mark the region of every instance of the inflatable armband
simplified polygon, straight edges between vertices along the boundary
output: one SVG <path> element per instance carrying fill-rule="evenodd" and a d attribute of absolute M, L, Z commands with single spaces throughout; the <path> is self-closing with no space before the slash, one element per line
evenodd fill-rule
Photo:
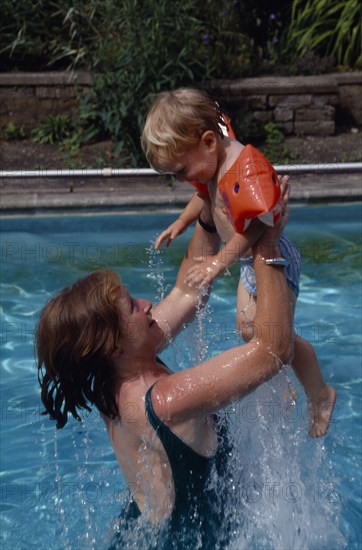
<path fill-rule="evenodd" d="M 259 151 L 251 145 L 246 145 L 236 161 L 221 179 L 218 185 L 220 192 L 233 224 L 237 232 L 242 233 L 246 230 L 247 221 L 270 212 L 275 207 L 279 200 L 280 194 L 280 184 L 276 173 L 273 167 L 266 157 Z"/>
<path fill-rule="evenodd" d="M 189 182 L 189 184 L 196 188 L 198 192 L 202 195 L 204 195 L 207 197 L 209 197 L 208 187 L 207 183 L 203 183 L 195 181 Z"/>

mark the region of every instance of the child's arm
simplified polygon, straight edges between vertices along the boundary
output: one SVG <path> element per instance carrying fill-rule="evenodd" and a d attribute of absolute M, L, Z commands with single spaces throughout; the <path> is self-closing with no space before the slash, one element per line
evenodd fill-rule
<path fill-rule="evenodd" d="M 242 234 L 235 232 L 231 239 L 221 248 L 217 254 L 210 256 L 199 258 L 200 262 L 189 269 L 186 280 L 189 285 L 201 285 L 210 283 L 231 265 L 241 258 L 256 242 L 261 236 L 265 230 L 266 226 L 256 218 L 250 224 L 247 230 Z"/>
<path fill-rule="evenodd" d="M 167 239 L 166 246 L 167 248 L 174 239 L 185 231 L 199 216 L 202 210 L 204 204 L 204 200 L 200 197 L 198 193 L 196 192 L 191 199 L 177 220 L 174 222 L 157 237 L 155 244 L 155 248 L 159 249 L 162 243 Z"/>
<path fill-rule="evenodd" d="M 186 279 L 187 283 L 191 286 L 195 285 L 198 286 L 210 283 L 226 269 L 238 260 L 254 245 L 264 232 L 267 227 L 258 218 L 254 218 L 243 235 L 235 232 L 233 236 L 217 254 L 204 257 L 198 259 L 200 263 L 195 265 L 189 269 Z M 288 176 L 284 176 L 281 180 L 281 193 L 280 204 L 283 204 L 284 197 L 289 195 L 290 189 Z"/>

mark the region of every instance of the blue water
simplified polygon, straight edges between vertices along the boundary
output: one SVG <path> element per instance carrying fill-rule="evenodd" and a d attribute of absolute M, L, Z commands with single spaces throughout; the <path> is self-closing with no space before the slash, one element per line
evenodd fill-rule
<path fill-rule="evenodd" d="M 104 549 L 111 536 L 112 522 L 119 512 L 125 495 L 124 483 L 101 420 L 94 411 L 80 424 L 73 421 L 56 434 L 53 422 L 42 416 L 33 352 L 33 333 L 40 309 L 53 292 L 100 267 L 108 267 L 120 272 L 124 281 L 135 295 L 154 299 L 170 288 L 190 234 L 183 235 L 163 254 L 152 253 L 151 240 L 175 218 L 175 214 L 142 214 L 137 215 L 109 215 L 6 218 L 2 219 L 1 266 L 1 537 L 3 550 Z M 240 449 L 240 456 L 231 474 L 240 503 L 235 525 L 236 549 L 289 548 L 328 549 L 361 549 L 361 204 L 338 206 L 293 208 L 287 232 L 303 253 L 303 271 L 296 318 L 296 330 L 314 345 L 326 380 L 337 389 L 338 397 L 332 424 L 326 438 L 312 441 L 307 435 L 308 419 L 303 392 L 289 369 L 224 413 L 231 419 L 234 439 Z M 171 368 L 183 368 L 201 358 L 240 342 L 234 331 L 237 267 L 233 267 L 230 275 L 217 280 L 207 311 L 163 356 Z M 295 406 L 289 394 L 292 387 L 298 396 Z"/>

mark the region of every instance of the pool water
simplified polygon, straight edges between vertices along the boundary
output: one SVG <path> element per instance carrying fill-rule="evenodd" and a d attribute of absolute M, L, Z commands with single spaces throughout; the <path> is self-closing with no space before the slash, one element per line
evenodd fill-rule
<path fill-rule="evenodd" d="M 154 253 L 151 244 L 156 235 L 176 217 L 176 213 L 140 214 L 136 215 L 100 214 L 85 216 L 22 217 L 2 219 L 1 295 L 2 305 L 1 336 L 1 535 L 3 550 L 105 549 L 112 535 L 112 521 L 117 517 L 125 497 L 124 483 L 102 422 L 95 411 L 85 417 L 83 423 L 72 421 L 57 433 L 52 422 L 43 417 L 33 353 L 33 333 L 40 309 L 54 292 L 96 269 L 104 267 L 118 270 L 133 294 L 155 300 L 170 288 L 190 235 L 190 230 L 162 253 Z M 234 440 L 240 450 L 239 459 L 229 476 L 241 507 L 235 511 L 235 535 L 232 549 L 258 549 L 265 548 L 361 549 L 361 204 L 339 206 L 293 208 L 286 233 L 302 251 L 303 265 L 300 294 L 296 315 L 296 331 L 315 346 L 326 380 L 337 389 L 338 398 L 332 423 L 325 439 L 313 440 L 307 436 L 308 421 L 307 408 L 302 389 L 289 368 L 224 413 L 231 423 Z M 216 283 L 207 309 L 162 357 L 173 370 L 190 366 L 196 361 L 240 342 L 234 330 L 237 266 L 232 266 L 230 275 L 221 277 Z M 297 391 L 298 398 L 293 402 L 292 389 Z"/>

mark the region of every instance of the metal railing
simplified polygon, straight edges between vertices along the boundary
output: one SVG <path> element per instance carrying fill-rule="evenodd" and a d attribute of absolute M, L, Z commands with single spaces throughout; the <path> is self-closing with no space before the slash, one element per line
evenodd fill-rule
<path fill-rule="evenodd" d="M 163 175 L 152 169 L 137 168 L 129 169 L 122 169 L 104 168 L 102 169 L 56 169 L 34 170 L 22 170 L 14 171 L 0 170 L 0 178 L 26 178 L 83 177 L 124 177 L 145 176 L 143 177 Z M 316 173 L 358 172 L 362 171 L 362 162 L 356 162 L 353 163 L 307 164 L 275 165 L 274 167 L 277 173 L 282 174 L 289 174 Z"/>

